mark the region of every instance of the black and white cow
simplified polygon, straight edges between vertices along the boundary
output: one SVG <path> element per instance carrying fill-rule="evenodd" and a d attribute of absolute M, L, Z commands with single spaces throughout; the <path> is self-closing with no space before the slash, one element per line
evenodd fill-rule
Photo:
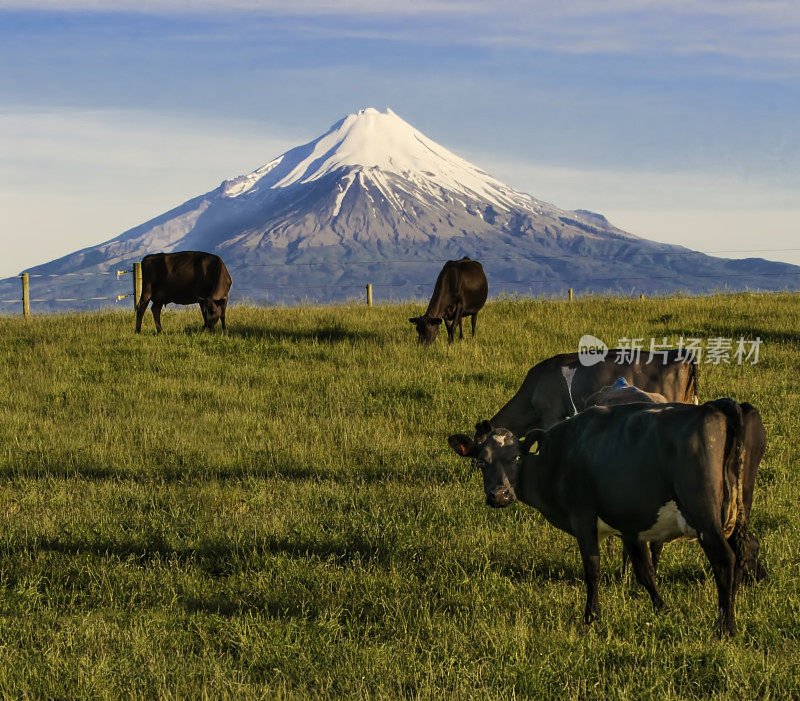
<path fill-rule="evenodd" d="M 742 501 L 746 512 L 748 523 L 752 505 L 754 487 L 759 465 L 766 447 L 766 433 L 759 412 L 750 404 L 745 402 L 740 404 L 744 423 L 743 471 L 742 476 L 743 482 Z M 628 384 L 623 378 L 619 378 L 614 384 L 604 388 L 587 399 L 586 406 L 610 406 L 635 403 L 658 404 L 668 403 L 662 394 L 645 392 Z M 758 581 L 766 578 L 766 571 L 762 562 L 758 559 L 760 544 L 755 534 L 748 530 L 748 541 L 746 579 Z M 650 543 L 651 557 L 654 571 L 656 571 L 663 543 L 653 539 Z M 623 552 L 623 573 L 627 562 L 627 553 Z"/>
<path fill-rule="evenodd" d="M 642 403 L 657 404 L 669 402 L 662 394 L 655 392 L 646 392 L 632 385 L 628 384 L 624 377 L 620 377 L 612 384 L 589 396 L 585 401 L 585 407 L 600 406 L 612 406 L 620 404 Z"/>
<path fill-rule="evenodd" d="M 697 363 L 692 356 L 677 349 L 665 351 L 651 359 L 647 353 L 632 357 L 625 350 L 613 349 L 602 361 L 586 366 L 581 363 L 578 353 L 562 353 L 543 360 L 529 370 L 520 388 L 490 420 L 493 426 L 506 428 L 520 437 L 533 428 L 546 429 L 590 406 L 589 399 L 622 377 L 627 384 L 647 393 L 657 393 L 670 402 L 697 402 Z"/>
<path fill-rule="evenodd" d="M 698 405 L 674 403 L 662 404 L 634 404 L 591 408 L 546 430 L 534 429 L 520 441 L 507 429 L 494 429 L 489 422 L 483 422 L 475 440 L 461 433 L 448 438 L 456 454 L 476 460 L 482 471 L 487 504 L 499 508 L 519 500 L 538 509 L 551 524 L 576 537 L 582 557 L 587 590 L 584 621 L 598 620 L 599 540 L 613 534 L 619 536 L 630 554 L 637 580 L 646 588 L 656 610 L 663 604 L 645 543 L 697 538 L 713 569 L 719 601 L 718 629 L 729 634 L 735 634 L 734 598 L 746 566 L 748 512 L 742 501 L 746 486 L 743 474 L 745 426 L 740 406 L 729 398 Z"/>

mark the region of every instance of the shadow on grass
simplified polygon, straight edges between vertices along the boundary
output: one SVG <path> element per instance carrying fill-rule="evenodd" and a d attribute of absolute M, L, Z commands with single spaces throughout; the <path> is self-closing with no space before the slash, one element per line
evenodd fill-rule
<path fill-rule="evenodd" d="M 98 558 L 112 558 L 141 567 L 166 566 L 171 569 L 196 568 L 214 579 L 216 583 L 204 586 L 203 594 L 190 590 L 181 592 L 177 601 L 190 613 L 198 612 L 226 616 L 233 616 L 251 612 L 266 613 L 278 617 L 313 617 L 327 605 L 317 599 L 304 583 L 318 580 L 323 583 L 332 576 L 319 573 L 320 568 L 373 565 L 388 569 L 399 552 L 385 544 L 373 545 L 355 534 L 343 541 L 319 541 L 294 535 L 282 537 L 275 536 L 236 545 L 216 542 L 201 543 L 194 547 L 174 547 L 160 533 L 152 533 L 143 538 L 124 541 L 98 538 L 91 540 L 71 537 L 70 533 L 61 533 L 54 537 L 40 537 L 35 544 L 35 550 L 69 556 L 90 556 Z M 269 561 L 277 556 L 306 561 L 307 570 L 294 571 L 273 588 L 249 587 L 246 582 L 248 573 L 268 571 L 275 566 Z M 296 578 L 298 586 L 291 584 Z"/>
<path fill-rule="evenodd" d="M 372 340 L 378 337 L 376 333 L 369 331 L 349 329 L 338 325 L 329 325 L 316 328 L 301 329 L 279 328 L 263 326 L 250 325 L 230 325 L 226 334 L 232 338 L 262 339 L 270 341 L 311 342 L 330 344 L 368 340 Z"/>
<path fill-rule="evenodd" d="M 322 541 L 292 533 L 286 536 L 266 536 L 260 540 L 234 545 L 217 541 L 199 543 L 193 546 L 182 547 L 171 544 L 162 532 L 151 532 L 126 540 L 99 537 L 92 538 L 76 537 L 66 529 L 54 537 L 41 536 L 36 539 L 34 549 L 68 555 L 90 555 L 102 558 L 114 557 L 123 560 L 134 560 L 141 565 L 161 562 L 192 564 L 213 577 L 227 577 L 255 567 L 262 567 L 265 559 L 279 554 L 318 563 L 346 564 L 351 562 L 383 564 L 388 565 L 403 553 L 385 543 L 373 544 L 355 533 L 346 538 Z"/>
<path fill-rule="evenodd" d="M 234 483 L 255 479 L 344 484 L 355 485 L 401 482 L 407 483 L 430 482 L 424 471 L 417 474 L 408 474 L 389 467 L 379 458 L 367 460 L 355 470 L 327 467 L 319 467 L 289 458 L 256 460 L 241 464 L 222 466 L 209 464 L 203 456 L 165 450 L 158 454 L 158 464 L 148 463 L 132 468 L 115 466 L 89 455 L 52 453 L 46 454 L 35 452 L 0 468 L 0 478 L 5 480 L 24 479 L 66 479 L 120 482 L 126 481 L 138 484 L 204 484 L 211 480 L 223 483 Z M 449 482 L 453 478 L 448 472 L 433 482 Z"/>
<path fill-rule="evenodd" d="M 219 583 L 204 586 L 204 592 L 184 591 L 179 597 L 179 603 L 188 613 L 203 613 L 230 617 L 255 612 L 281 617 L 313 618 L 327 606 L 314 595 L 314 582 L 324 589 L 331 576 L 338 576 L 329 568 L 379 568 L 387 571 L 407 567 L 412 571 L 421 572 L 434 569 L 441 553 L 437 548 L 403 549 L 391 538 L 375 541 L 357 533 L 340 534 L 322 539 L 293 532 L 282 536 L 274 535 L 235 544 L 217 541 L 202 541 L 192 546 L 174 546 L 158 531 L 127 540 L 97 537 L 82 538 L 65 531 L 53 537 L 40 537 L 34 544 L 36 550 L 71 556 L 91 556 L 99 558 L 115 558 L 141 567 L 158 566 L 196 568 Z M 533 582 L 544 587 L 559 581 L 583 587 L 583 574 L 579 565 L 569 560 L 544 559 L 533 563 L 496 562 L 491 569 L 516 582 Z M 682 565 L 661 571 L 658 579 L 662 589 L 668 591 L 672 585 L 711 580 L 711 575 L 700 565 Z M 306 568 L 298 570 L 292 565 L 285 580 L 277 579 L 275 586 L 248 587 L 248 573 L 274 571 L 276 557 L 306 562 Z M 460 568 L 468 577 L 478 577 L 483 569 L 477 560 L 473 567 L 465 562 Z M 605 585 L 619 584 L 618 572 L 609 572 L 603 578 Z M 644 593 L 629 572 L 629 586 Z"/>
<path fill-rule="evenodd" d="M 499 560 L 494 559 L 492 569 L 507 578 L 516 582 L 524 582 L 535 581 L 545 585 L 549 582 L 564 582 L 579 583 L 583 581 L 583 574 L 581 568 L 567 556 L 563 559 L 542 558 L 535 561 L 514 561 L 506 559 Z"/>
<path fill-rule="evenodd" d="M 761 339 L 762 343 L 789 343 L 800 344 L 800 332 L 781 330 L 772 330 L 734 323 L 725 325 L 721 324 L 703 324 L 698 327 L 680 328 L 669 328 L 658 332 L 665 334 L 670 338 L 688 337 L 701 338 L 730 338 L 733 342 L 732 354 L 736 349 L 736 345 L 739 339 L 743 338 L 747 341 L 753 341 L 757 338 Z"/>

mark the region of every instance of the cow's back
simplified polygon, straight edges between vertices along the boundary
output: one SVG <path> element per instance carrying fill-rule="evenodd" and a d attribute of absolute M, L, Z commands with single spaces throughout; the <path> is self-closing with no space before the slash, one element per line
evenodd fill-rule
<path fill-rule="evenodd" d="M 445 263 L 437 278 L 432 296 L 426 312 L 426 316 L 441 318 L 448 316 L 457 303 L 461 303 L 464 313 L 474 313 L 482 308 L 488 296 L 488 284 L 481 263 L 465 257 L 459 260 L 449 261 Z"/>
<path fill-rule="evenodd" d="M 458 261 L 456 273 L 463 305 L 465 312 L 477 312 L 482 308 L 486 301 L 488 294 L 488 283 L 481 262 L 470 260 Z"/>
<path fill-rule="evenodd" d="M 620 404 L 641 403 L 656 404 L 667 403 L 668 400 L 660 393 L 656 393 L 646 392 L 636 387 L 626 384 L 626 386 L 618 388 L 612 385 L 604 388 L 590 396 L 585 403 L 587 408 L 591 406 L 612 406 Z"/>
<path fill-rule="evenodd" d="M 492 426 L 508 428 L 516 435 L 522 435 L 534 428 L 548 428 L 587 407 L 590 397 L 620 378 L 648 393 L 661 395 L 669 402 L 696 402 L 696 362 L 682 358 L 676 350 L 667 351 L 665 365 L 662 355 L 657 355 L 648 363 L 646 354 L 636 363 L 617 361 L 625 357 L 622 350 L 610 350 L 604 360 L 590 366 L 582 365 L 578 353 L 566 353 L 555 355 L 535 365 L 527 374 L 519 390 L 491 419 Z"/>
<path fill-rule="evenodd" d="M 142 261 L 143 286 L 149 286 L 154 302 L 162 303 L 193 304 L 202 299 L 226 299 L 231 285 L 231 279 L 223 260 L 217 255 L 196 251 L 181 251 L 183 252 L 150 254 L 144 257 Z"/>
<path fill-rule="evenodd" d="M 688 360 L 677 350 L 667 351 L 665 356 L 657 355 L 648 361 L 648 353 L 643 353 L 637 362 L 619 362 L 627 351 L 612 350 L 603 361 L 591 366 L 582 366 L 576 356 L 575 364 L 576 372 L 571 388 L 572 398 L 579 411 L 585 408 L 589 397 L 620 378 L 625 379 L 627 383 L 645 392 L 659 394 L 665 398 L 667 402 L 680 402 L 685 403 L 696 402 L 696 363 Z"/>
<path fill-rule="evenodd" d="M 696 479 L 699 490 L 701 481 L 711 477 L 718 482 L 721 496 L 723 471 L 727 453 L 728 420 L 725 414 L 711 403 L 699 405 L 679 403 L 649 405 L 633 404 L 590 408 L 548 430 L 545 443 L 548 459 L 558 463 L 560 487 L 567 494 L 579 479 L 593 484 L 593 493 L 599 496 L 604 511 L 613 512 L 634 505 L 645 513 L 653 513 L 666 503 L 662 496 L 670 491 L 676 477 L 676 469 L 680 469 L 685 488 L 691 490 Z M 643 530 L 652 524 L 637 524 Z M 644 503 L 649 497 L 654 503 Z"/>

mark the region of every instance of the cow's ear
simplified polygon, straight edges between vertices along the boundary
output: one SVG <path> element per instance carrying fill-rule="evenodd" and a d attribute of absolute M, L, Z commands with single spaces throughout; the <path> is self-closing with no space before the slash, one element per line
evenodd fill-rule
<path fill-rule="evenodd" d="M 492 425 L 489 420 L 485 420 L 479 422 L 475 424 L 475 428 L 476 436 L 490 433 L 493 429 Z"/>
<path fill-rule="evenodd" d="M 409 322 L 413 324 L 417 324 L 418 320 L 419 322 L 419 317 L 411 317 L 413 318 L 409 318 Z"/>
<path fill-rule="evenodd" d="M 434 318 L 436 317 L 429 319 L 429 323 L 430 323 L 437 326 L 441 324 L 443 320 L 442 318 Z"/>
<path fill-rule="evenodd" d="M 472 457 L 474 453 L 475 444 L 472 438 L 464 434 L 455 434 L 448 437 L 448 442 L 452 449 L 461 457 Z"/>
<path fill-rule="evenodd" d="M 539 454 L 544 443 L 546 435 L 546 431 L 542 429 L 533 429 L 526 434 L 520 441 L 520 449 L 523 455 L 530 454 Z"/>

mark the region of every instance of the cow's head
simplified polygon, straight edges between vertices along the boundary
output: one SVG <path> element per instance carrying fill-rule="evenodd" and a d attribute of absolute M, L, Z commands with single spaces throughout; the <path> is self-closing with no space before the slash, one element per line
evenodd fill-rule
<path fill-rule="evenodd" d="M 511 432 L 503 428 L 493 429 L 487 420 L 476 425 L 476 436 L 474 440 L 465 434 L 456 434 L 449 437 L 448 441 L 451 447 L 459 456 L 474 459 L 477 465 L 482 470 L 487 505 L 494 507 L 504 507 L 517 500 L 518 479 L 522 455 L 520 443 Z"/>
<path fill-rule="evenodd" d="M 207 298 L 199 299 L 199 304 L 203 315 L 205 328 L 209 329 L 213 329 L 215 325 L 220 319 L 226 308 L 227 304 L 227 298 L 217 299 Z"/>
<path fill-rule="evenodd" d="M 494 507 L 505 507 L 520 498 L 520 474 L 524 461 L 530 466 L 530 462 L 538 460 L 539 450 L 546 436 L 546 431 L 539 429 L 530 430 L 523 439 L 517 439 L 512 432 L 503 428 L 493 428 L 487 420 L 476 424 L 475 440 L 463 434 L 456 434 L 449 437 L 448 441 L 453 450 L 460 456 L 473 459 L 482 471 L 487 505 Z"/>
<path fill-rule="evenodd" d="M 418 335 L 418 344 L 429 345 L 435 340 L 438 333 L 439 327 L 443 321 L 442 318 L 431 317 L 423 316 L 409 318 L 410 323 L 415 325 Z"/>

